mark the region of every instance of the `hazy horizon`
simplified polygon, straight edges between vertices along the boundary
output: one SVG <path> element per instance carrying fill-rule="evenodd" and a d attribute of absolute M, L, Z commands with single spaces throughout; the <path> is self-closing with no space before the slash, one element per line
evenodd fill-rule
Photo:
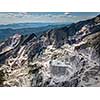
<path fill-rule="evenodd" d="M 14 24 L 23 23 L 71 23 L 76 22 L 81 20 L 85 20 L 93 17 L 99 14 L 99 12 L 0 12 L 0 25 Z"/>

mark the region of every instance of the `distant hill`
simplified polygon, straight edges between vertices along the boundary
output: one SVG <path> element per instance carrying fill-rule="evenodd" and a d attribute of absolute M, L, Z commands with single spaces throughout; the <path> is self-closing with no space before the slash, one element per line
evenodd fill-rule
<path fill-rule="evenodd" d="M 8 29 L 6 28 L 18 29 L 21 28 L 19 29 L 24 28 L 31 28 L 42 27 L 50 25 L 57 25 L 54 23 L 14 23 L 14 24 L 0 25 L 0 29 Z"/>
<path fill-rule="evenodd" d="M 17 24 L 12 24 L 4 25 L 0 25 L 0 40 L 4 40 L 13 35 L 17 33 L 23 35 L 34 33 L 38 36 L 42 34 L 44 32 L 50 29 L 52 29 L 62 27 L 67 25 L 65 24 L 57 24 L 51 23 L 53 24 L 47 23 L 21 23 Z"/>

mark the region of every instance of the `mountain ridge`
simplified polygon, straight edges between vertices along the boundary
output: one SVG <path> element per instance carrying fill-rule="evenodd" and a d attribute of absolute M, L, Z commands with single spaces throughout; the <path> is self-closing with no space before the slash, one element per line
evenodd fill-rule
<path fill-rule="evenodd" d="M 9 26 L 8 24 L 8 28 L 3 28 L 5 29 L 1 28 L 0 31 L 0 40 L 4 40 L 10 37 L 11 36 L 12 36 L 17 33 L 22 34 L 20 35 L 25 35 L 29 34 L 34 33 L 38 36 L 40 36 L 42 33 L 47 31 L 47 30 L 61 27 L 65 26 L 67 24 L 60 24 L 56 25 L 57 24 L 53 25 L 46 25 L 38 27 L 35 27 L 31 25 L 31 27 L 30 27 L 26 25 L 23 26 L 25 27 L 15 28 L 16 29 L 9 27 Z"/>
<path fill-rule="evenodd" d="M 100 72 L 100 15 L 97 16 L 91 19 L 74 23 L 64 27 L 52 29 L 48 30 L 38 37 L 33 33 L 30 35 L 24 35 L 16 34 L 5 41 L 0 43 L 0 75 L 1 77 L 0 82 L 0 86 L 20 86 L 18 87 L 25 86 L 48 87 L 81 87 L 96 86 L 100 86 L 100 76 L 99 78 Z"/>

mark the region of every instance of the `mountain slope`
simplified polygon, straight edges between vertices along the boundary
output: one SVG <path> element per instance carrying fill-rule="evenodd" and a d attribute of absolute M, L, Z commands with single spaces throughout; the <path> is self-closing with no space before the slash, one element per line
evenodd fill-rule
<path fill-rule="evenodd" d="M 8 39 L 7 41 L 0 43 L 0 78 L 1 76 L 0 82 L 0 86 L 42 86 L 57 87 L 64 86 L 68 87 L 93 86 L 100 86 L 100 15 L 99 15 L 94 18 L 84 21 L 77 22 L 62 28 L 52 29 L 45 32 L 39 37 L 37 37 L 34 33 L 30 35 L 22 35 L 16 34 Z"/>

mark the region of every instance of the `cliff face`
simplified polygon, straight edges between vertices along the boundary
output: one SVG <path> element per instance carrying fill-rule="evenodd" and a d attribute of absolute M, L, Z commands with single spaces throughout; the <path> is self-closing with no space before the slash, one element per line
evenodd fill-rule
<path fill-rule="evenodd" d="M 100 86 L 100 34 L 100 15 L 99 15 L 94 18 L 85 21 L 81 21 L 77 23 L 74 23 L 65 27 L 57 29 L 53 29 L 48 31 L 44 33 L 39 37 L 37 37 L 34 33 L 30 35 L 25 35 L 25 36 L 17 34 L 16 34 L 0 44 L 0 86 L 55 86 L 64 86 L 68 87 L 85 86 Z"/>

